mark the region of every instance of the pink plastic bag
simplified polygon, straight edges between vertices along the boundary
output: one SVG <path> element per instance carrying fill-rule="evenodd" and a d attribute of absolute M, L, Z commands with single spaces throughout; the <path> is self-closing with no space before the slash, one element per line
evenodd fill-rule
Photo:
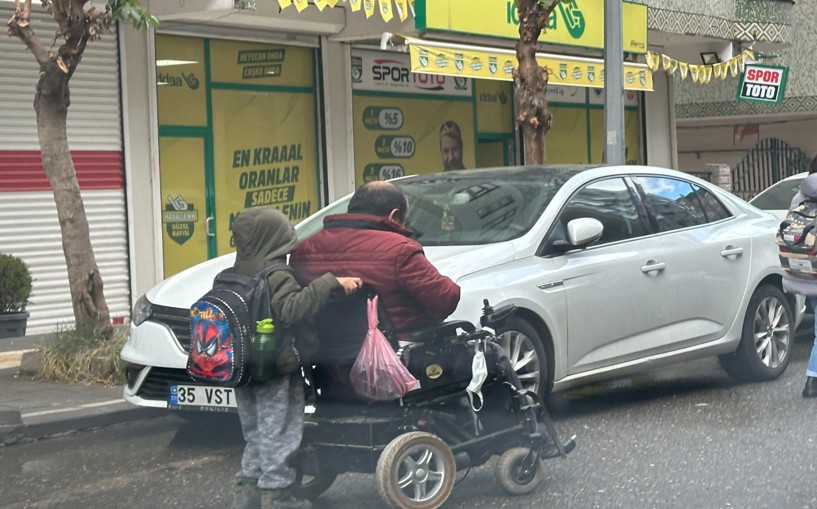
<path fill-rule="evenodd" d="M 411 390 L 416 389 L 419 383 L 402 363 L 383 334 L 378 328 L 377 304 L 378 296 L 368 300 L 367 310 L 368 316 L 368 331 L 350 373 L 350 381 L 357 395 L 365 399 L 373 401 L 385 401 L 398 399 Z"/>

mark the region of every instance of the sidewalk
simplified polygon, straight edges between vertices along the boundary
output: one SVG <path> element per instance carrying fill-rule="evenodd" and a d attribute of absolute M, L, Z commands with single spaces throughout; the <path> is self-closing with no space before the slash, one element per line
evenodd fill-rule
<path fill-rule="evenodd" d="M 123 401 L 121 386 L 109 387 L 94 385 L 62 383 L 47 381 L 35 381 L 26 376 L 17 375 L 23 354 L 36 349 L 42 343 L 42 337 L 33 336 L 22 338 L 0 340 L 0 444 L 11 444 L 19 441 L 139 419 L 167 415 L 167 411 L 162 409 L 138 407 Z"/>

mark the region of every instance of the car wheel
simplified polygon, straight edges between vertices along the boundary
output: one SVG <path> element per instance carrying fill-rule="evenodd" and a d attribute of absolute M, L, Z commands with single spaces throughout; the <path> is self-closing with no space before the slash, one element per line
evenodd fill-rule
<path fill-rule="evenodd" d="M 497 341 L 508 355 L 512 366 L 519 377 L 525 389 L 530 390 L 544 396 L 548 390 L 548 362 L 542 340 L 534 327 L 524 319 L 516 317 L 511 317 L 506 324 L 498 333 Z"/>
<path fill-rule="evenodd" d="M 790 361 L 793 336 L 794 332 L 792 311 L 788 302 L 781 290 L 771 285 L 763 285 L 756 290 L 749 303 L 743 325 L 742 336 L 738 348 L 734 354 L 719 356 L 720 363 L 728 374 L 739 381 L 756 382 L 776 379 L 785 371 Z"/>

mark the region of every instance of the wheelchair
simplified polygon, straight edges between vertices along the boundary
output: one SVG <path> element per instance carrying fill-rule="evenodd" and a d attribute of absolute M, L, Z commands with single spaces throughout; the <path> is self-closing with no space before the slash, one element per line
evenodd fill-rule
<path fill-rule="evenodd" d="M 516 307 L 508 306 L 495 310 L 485 300 L 480 330 L 468 321 L 452 321 L 413 333 L 411 345 L 398 351 L 411 372 L 420 382 L 420 388 L 408 393 L 398 401 L 371 403 L 356 399 L 348 385 L 343 384 L 351 365 L 314 366 L 311 378 L 314 412 L 306 416 L 301 447 L 289 462 L 297 474 L 293 491 L 301 497 L 313 499 L 325 492 L 340 474 L 349 472 L 374 474 L 380 495 L 389 506 L 400 509 L 433 509 L 443 504 L 453 490 L 458 473 L 483 464 L 498 454 L 494 472 L 499 483 L 509 494 L 520 495 L 535 491 L 544 476 L 542 460 L 565 456 L 575 448 L 575 435 L 561 443 L 543 402 L 536 393 L 518 389 L 503 378 L 487 356 L 489 377 L 482 386 L 483 403 L 479 412 L 474 412 L 465 390 L 471 380 L 471 363 L 476 344 L 496 339 L 487 328 L 497 330 L 513 313 Z M 350 317 L 349 310 L 341 308 L 333 317 Z M 318 335 L 330 333 L 331 326 Z"/>

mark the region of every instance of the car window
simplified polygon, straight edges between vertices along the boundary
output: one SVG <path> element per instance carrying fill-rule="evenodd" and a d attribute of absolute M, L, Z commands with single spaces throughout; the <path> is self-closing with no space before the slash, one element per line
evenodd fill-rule
<path fill-rule="evenodd" d="M 524 171 L 497 173 L 476 171 L 414 178 L 396 181 L 405 193 L 409 202 L 409 214 L 407 225 L 415 234 L 414 239 L 425 246 L 482 245 L 507 241 L 523 235 L 532 228 L 555 194 L 574 172 L 556 171 L 548 173 Z"/>
<path fill-rule="evenodd" d="M 795 178 L 797 179 L 785 180 L 776 183 L 758 195 L 750 201 L 751 204 L 763 210 L 788 210 L 794 197 L 799 190 L 803 178 Z"/>
<path fill-rule="evenodd" d="M 597 245 L 629 239 L 645 235 L 647 232 L 639 217 L 637 208 L 630 191 L 624 180 L 620 178 L 613 178 L 594 182 L 589 184 L 577 192 L 570 198 L 559 216 L 558 227 L 561 231 L 554 231 L 554 235 L 564 235 L 564 230 L 569 221 L 578 218 L 588 217 L 599 220 L 604 228 L 601 238 L 592 245 Z"/>
<path fill-rule="evenodd" d="M 708 222 L 714 222 L 731 217 L 731 213 L 716 196 L 705 188 L 693 184 L 694 193 L 700 200 Z"/>
<path fill-rule="evenodd" d="M 701 203 L 696 196 L 691 183 L 673 178 L 652 176 L 640 176 L 633 179 L 643 196 L 645 204 L 656 220 L 658 231 L 663 232 L 704 224 L 707 222 Z"/>

